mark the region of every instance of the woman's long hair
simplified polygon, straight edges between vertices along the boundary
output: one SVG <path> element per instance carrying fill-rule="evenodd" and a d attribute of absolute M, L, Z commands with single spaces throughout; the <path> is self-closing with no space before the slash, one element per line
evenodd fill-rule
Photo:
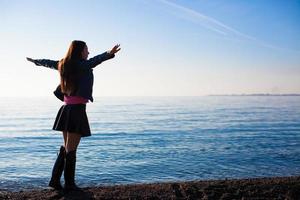
<path fill-rule="evenodd" d="M 78 61 L 82 59 L 82 53 L 86 45 L 86 43 L 82 41 L 73 40 L 68 50 L 66 55 L 63 59 L 59 61 L 58 65 L 58 69 L 60 74 L 61 91 L 65 94 L 70 95 L 75 91 L 77 87 L 78 77 L 79 76 L 77 67 Z"/>

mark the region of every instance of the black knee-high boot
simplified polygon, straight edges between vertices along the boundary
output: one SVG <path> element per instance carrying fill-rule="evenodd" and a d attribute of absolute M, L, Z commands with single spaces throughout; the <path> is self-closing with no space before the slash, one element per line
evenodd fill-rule
<path fill-rule="evenodd" d="M 62 187 L 60 181 L 61 176 L 64 169 L 65 157 L 65 149 L 62 145 L 60 148 L 60 151 L 58 155 L 54 165 L 53 167 L 51 181 L 50 179 L 49 186 L 51 187 L 58 190 L 62 189 Z"/>
<path fill-rule="evenodd" d="M 65 185 L 64 189 L 67 191 L 75 190 L 79 190 L 80 189 L 75 183 L 75 176 L 76 158 L 76 149 L 75 151 L 71 151 L 66 154 L 65 165 L 64 171 Z"/>

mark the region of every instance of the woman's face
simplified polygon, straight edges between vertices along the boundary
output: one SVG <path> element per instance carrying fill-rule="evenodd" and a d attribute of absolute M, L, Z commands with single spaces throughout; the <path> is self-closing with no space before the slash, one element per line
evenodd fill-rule
<path fill-rule="evenodd" d="M 89 47 L 85 46 L 82 52 L 82 58 L 85 60 L 87 60 L 89 53 L 88 48 Z"/>

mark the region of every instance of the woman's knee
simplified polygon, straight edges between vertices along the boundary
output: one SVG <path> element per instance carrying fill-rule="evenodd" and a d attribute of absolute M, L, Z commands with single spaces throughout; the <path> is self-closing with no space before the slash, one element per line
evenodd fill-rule
<path fill-rule="evenodd" d="M 74 133 L 69 133 L 68 131 L 67 135 L 66 150 L 68 152 L 76 150 L 80 142 L 81 136 L 80 134 Z"/>
<path fill-rule="evenodd" d="M 66 147 L 67 143 L 66 145 L 67 141 L 67 132 L 65 131 L 61 132 L 63 133 L 64 147 Z"/>

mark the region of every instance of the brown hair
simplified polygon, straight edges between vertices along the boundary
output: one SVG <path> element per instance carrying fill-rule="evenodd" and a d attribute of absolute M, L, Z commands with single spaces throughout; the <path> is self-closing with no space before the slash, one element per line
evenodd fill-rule
<path fill-rule="evenodd" d="M 86 47 L 86 43 L 82 41 L 74 40 L 69 47 L 69 48 L 66 55 L 63 59 L 59 61 L 58 65 L 58 69 L 60 74 L 60 81 L 61 89 L 63 93 L 69 95 L 75 91 L 77 86 L 78 78 L 78 70 L 76 66 L 77 65 L 79 60 L 82 59 L 82 53 L 85 47 Z"/>

